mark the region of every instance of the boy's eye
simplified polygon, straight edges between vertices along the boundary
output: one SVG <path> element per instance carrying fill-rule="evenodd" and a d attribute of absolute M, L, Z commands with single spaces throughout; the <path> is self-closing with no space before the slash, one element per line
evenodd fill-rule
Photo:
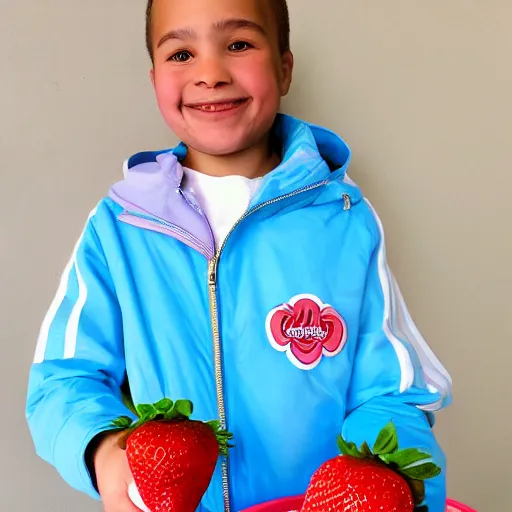
<path fill-rule="evenodd" d="M 188 51 L 179 51 L 171 56 L 169 59 L 170 60 L 183 63 L 183 62 L 187 62 L 192 56 L 191 55 Z"/>
<path fill-rule="evenodd" d="M 233 43 L 227 48 L 231 51 L 236 52 L 241 52 L 251 47 L 252 46 L 248 43 L 243 41 L 239 41 L 237 42 Z"/>

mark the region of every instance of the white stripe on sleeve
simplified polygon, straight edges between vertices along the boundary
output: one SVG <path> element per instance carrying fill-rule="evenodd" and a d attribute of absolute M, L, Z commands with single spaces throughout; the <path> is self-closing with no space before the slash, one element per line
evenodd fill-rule
<path fill-rule="evenodd" d="M 417 353 L 422 369 L 424 378 L 430 391 L 440 393 L 443 398 L 451 393 L 451 379 L 448 373 L 424 339 L 414 323 L 410 315 L 396 280 L 388 265 L 386 256 L 384 231 L 382 223 L 377 213 L 369 201 L 365 199 L 376 220 L 381 236 L 378 259 L 378 270 L 384 296 L 385 308 L 383 325 L 384 331 L 395 349 L 401 369 L 401 377 L 400 392 L 404 392 L 414 384 L 414 368 L 409 353 L 400 338 L 408 341 Z M 442 400 L 434 404 L 420 407 L 427 410 L 436 410 L 442 404 Z"/>
<path fill-rule="evenodd" d="M 51 326 L 60 307 L 65 297 L 68 287 L 69 277 L 74 264 L 75 266 L 79 284 L 79 296 L 70 316 L 66 330 L 65 353 L 69 353 L 68 344 L 73 345 L 72 338 L 73 332 L 75 337 L 74 346 L 76 346 L 76 335 L 78 327 L 78 320 L 87 296 L 87 291 L 76 262 L 76 255 L 83 238 L 86 227 L 85 227 L 74 247 L 72 254 L 65 268 L 61 277 L 59 287 L 43 321 L 40 330 L 36 346 L 33 364 L 43 363 L 44 359 Z M 86 224 L 87 225 L 96 212 L 96 207 L 89 215 Z M 76 331 L 74 324 L 76 316 Z M 68 340 L 68 330 L 69 332 L 69 343 Z"/>
<path fill-rule="evenodd" d="M 87 287 L 81 273 L 75 254 L 75 259 L 74 264 L 79 287 L 79 295 L 70 315 L 66 329 L 65 336 L 64 355 L 64 359 L 70 359 L 75 356 L 80 316 L 87 299 Z"/>

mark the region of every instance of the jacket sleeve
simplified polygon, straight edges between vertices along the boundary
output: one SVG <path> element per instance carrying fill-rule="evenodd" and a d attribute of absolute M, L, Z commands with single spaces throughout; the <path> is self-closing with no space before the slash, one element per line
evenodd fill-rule
<path fill-rule="evenodd" d="M 375 245 L 370 261 L 360 318 L 359 330 L 346 418 L 343 429 L 345 439 L 355 442 L 359 447 L 364 440 L 372 446 L 379 432 L 388 422 L 393 421 L 397 429 L 400 448 L 418 448 L 431 454 L 433 461 L 443 469 L 440 475 L 426 482 L 426 504 L 430 512 L 444 512 L 446 496 L 446 463 L 444 454 L 433 435 L 434 412 L 449 404 L 451 397 L 451 378 L 426 343 L 411 319 L 395 279 L 387 265 L 384 236 L 382 225 L 371 205 L 367 203 L 368 223 L 374 233 Z"/>
<path fill-rule="evenodd" d="M 125 373 L 122 324 L 121 314 L 115 291 L 98 237 L 94 227 L 94 215 L 93 211 L 65 269 L 56 295 L 42 324 L 33 363 L 30 368 L 26 407 L 26 415 L 30 430 L 38 455 L 55 467 L 61 476 L 70 486 L 95 498 L 99 498 L 84 459 L 87 446 L 96 435 L 111 428 L 110 422 L 119 416 L 133 416 L 123 403 L 121 389 Z"/>

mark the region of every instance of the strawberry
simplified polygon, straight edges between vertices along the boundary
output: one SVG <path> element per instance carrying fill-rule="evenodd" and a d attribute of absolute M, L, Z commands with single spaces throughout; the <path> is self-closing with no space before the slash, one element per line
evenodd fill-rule
<path fill-rule="evenodd" d="M 425 497 L 424 480 L 440 475 L 441 469 L 430 460 L 430 455 L 414 448 L 399 449 L 397 433 L 393 423 L 389 423 L 379 434 L 372 451 L 365 441 L 359 450 L 354 443 L 349 443 L 339 436 L 338 445 L 342 454 L 326 462 L 313 474 L 305 496 L 305 500 L 301 512 L 372 512 L 376 511 L 395 512 L 427 512 L 427 506 L 420 507 Z"/>
<path fill-rule="evenodd" d="M 219 455 L 226 456 L 232 435 L 221 429 L 219 421 L 203 422 L 190 420 L 193 407 L 191 401 L 179 400 L 174 403 L 166 398 L 153 405 L 144 403 L 135 408 L 139 418 L 134 424 L 131 418 L 124 416 L 112 422 L 115 427 L 127 431 L 120 439 L 120 446 L 125 449 L 128 461 L 136 487 L 145 506 L 152 512 L 195 512 L 210 483 Z"/>

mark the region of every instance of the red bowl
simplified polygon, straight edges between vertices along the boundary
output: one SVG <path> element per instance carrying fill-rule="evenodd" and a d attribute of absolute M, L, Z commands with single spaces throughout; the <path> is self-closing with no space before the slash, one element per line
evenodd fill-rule
<path fill-rule="evenodd" d="M 296 497 L 291 497 L 279 499 L 253 506 L 241 512 L 299 512 L 302 506 L 304 500 L 304 496 L 294 496 Z M 477 512 L 477 511 L 465 505 L 450 499 L 447 502 L 447 512 Z"/>
<path fill-rule="evenodd" d="M 450 499 L 448 499 L 447 502 L 447 512 L 478 512 L 468 506 Z"/>

